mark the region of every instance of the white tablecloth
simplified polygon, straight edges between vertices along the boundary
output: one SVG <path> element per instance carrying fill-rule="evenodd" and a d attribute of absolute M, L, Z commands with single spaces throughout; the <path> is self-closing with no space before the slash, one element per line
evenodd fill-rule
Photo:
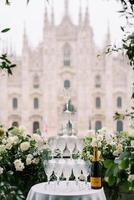
<path fill-rule="evenodd" d="M 52 182 L 48 185 L 47 183 L 40 183 L 35 185 L 31 188 L 29 192 L 26 200 L 106 200 L 105 194 L 104 193 L 103 188 L 98 190 L 94 190 L 90 188 L 90 184 L 85 185 L 85 183 L 84 182 L 80 182 L 79 181 L 78 186 L 75 181 L 69 181 L 69 182 L 68 186 L 65 181 L 61 181 L 58 186 L 56 182 Z"/>

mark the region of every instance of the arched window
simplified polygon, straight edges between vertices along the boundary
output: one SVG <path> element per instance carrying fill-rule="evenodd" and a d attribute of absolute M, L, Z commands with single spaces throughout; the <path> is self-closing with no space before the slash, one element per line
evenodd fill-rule
<path fill-rule="evenodd" d="M 101 108 L 101 98 L 100 97 L 96 97 L 96 108 Z"/>
<path fill-rule="evenodd" d="M 119 120 L 117 122 L 117 127 L 116 128 L 117 132 L 123 131 L 123 122 Z"/>
<path fill-rule="evenodd" d="M 63 54 L 64 58 L 63 59 L 64 66 L 70 66 L 71 64 L 71 49 L 69 44 L 65 44 L 63 51 L 64 51 Z"/>
<path fill-rule="evenodd" d="M 64 88 L 66 89 L 70 88 L 70 81 L 69 80 L 65 80 L 64 83 Z"/>
<path fill-rule="evenodd" d="M 17 109 L 18 107 L 18 102 L 17 98 L 13 98 L 12 101 L 12 105 L 13 109 Z"/>
<path fill-rule="evenodd" d="M 100 88 L 101 86 L 101 79 L 100 75 L 97 75 L 95 78 L 95 86 L 96 88 Z"/>
<path fill-rule="evenodd" d="M 39 88 L 39 79 L 38 75 L 35 75 L 33 79 L 33 88 Z"/>
<path fill-rule="evenodd" d="M 97 131 L 102 128 L 102 122 L 100 121 L 96 121 L 95 124 L 95 130 Z"/>
<path fill-rule="evenodd" d="M 40 127 L 40 125 L 38 121 L 34 121 L 33 124 L 33 133 L 35 133 Z"/>
<path fill-rule="evenodd" d="M 34 105 L 34 109 L 38 109 L 39 107 L 39 100 L 36 96 L 34 99 L 34 103 L 33 101 Z"/>
<path fill-rule="evenodd" d="M 15 122 L 12 122 L 12 126 L 17 127 L 19 126 L 19 123 L 17 121 L 13 121 Z"/>
<path fill-rule="evenodd" d="M 122 98 L 121 97 L 117 97 L 117 107 L 120 108 L 122 107 Z"/>

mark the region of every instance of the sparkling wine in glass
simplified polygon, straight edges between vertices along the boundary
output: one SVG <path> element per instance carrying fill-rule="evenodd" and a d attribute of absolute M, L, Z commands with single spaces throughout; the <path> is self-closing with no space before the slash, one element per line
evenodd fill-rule
<path fill-rule="evenodd" d="M 52 138 L 49 142 L 49 145 L 52 152 L 52 160 L 54 158 L 54 154 L 57 147 L 57 139 L 56 138 Z"/>
<path fill-rule="evenodd" d="M 81 154 L 84 146 L 84 142 L 82 138 L 79 138 L 77 141 L 77 148 L 80 155 L 81 158 Z"/>
<path fill-rule="evenodd" d="M 49 163 L 49 161 L 44 161 L 44 166 L 45 172 L 47 176 L 48 185 L 50 182 L 50 178 L 53 172 L 53 168 L 54 170 L 53 165 L 54 164 Z"/>
<path fill-rule="evenodd" d="M 54 173 L 57 179 L 57 185 L 59 185 L 61 175 L 62 175 L 63 166 L 58 162 L 56 162 L 55 165 L 54 169 Z"/>
<path fill-rule="evenodd" d="M 63 168 L 63 175 L 66 179 L 66 183 L 68 186 L 69 182 L 69 179 L 71 175 L 72 171 L 72 167 L 66 163 Z"/>
<path fill-rule="evenodd" d="M 73 173 L 75 177 L 76 183 L 77 186 L 78 184 L 79 179 L 78 179 L 81 173 L 81 169 L 80 168 L 77 164 L 76 162 L 75 165 L 73 169 Z"/>
<path fill-rule="evenodd" d="M 61 153 L 61 158 L 63 158 L 63 153 L 66 146 L 66 142 L 65 138 L 59 137 L 57 146 L 59 149 Z"/>
<path fill-rule="evenodd" d="M 72 160 L 72 155 L 75 148 L 75 140 L 72 138 L 70 138 L 67 144 L 67 147 L 70 153 L 70 156 Z"/>

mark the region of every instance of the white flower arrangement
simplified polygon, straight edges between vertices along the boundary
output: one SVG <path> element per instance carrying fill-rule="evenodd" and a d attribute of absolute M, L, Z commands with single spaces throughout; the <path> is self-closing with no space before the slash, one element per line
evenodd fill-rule
<path fill-rule="evenodd" d="M 23 171 L 24 167 L 25 169 L 24 163 L 20 160 L 22 159 L 16 159 L 14 162 L 15 167 L 16 171 Z"/>
<path fill-rule="evenodd" d="M 12 170 L 14 166 L 15 171 L 22 171 L 27 168 L 27 166 L 33 165 L 37 165 L 40 163 L 44 152 L 47 154 L 49 153 L 49 149 L 46 143 L 43 138 L 39 135 L 37 134 L 33 134 L 31 135 L 26 133 L 26 132 L 25 128 L 21 127 L 22 128 L 13 127 L 8 133 L 8 135 L 2 134 L 2 136 L 0 138 L 0 164 L 1 168 L 0 169 L 1 170 L 0 172 L 2 172 L 2 169 L 6 168 L 6 165 L 8 166 L 7 168 L 10 168 L 10 166 Z M 13 162 L 13 167 L 12 165 Z M 41 145 L 41 149 L 40 147 Z"/>
<path fill-rule="evenodd" d="M 20 149 L 22 152 L 27 151 L 30 147 L 30 143 L 28 142 L 22 142 L 20 145 Z"/>

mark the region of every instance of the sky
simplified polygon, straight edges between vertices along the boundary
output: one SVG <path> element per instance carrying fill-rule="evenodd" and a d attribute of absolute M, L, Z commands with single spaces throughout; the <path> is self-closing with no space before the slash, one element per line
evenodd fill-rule
<path fill-rule="evenodd" d="M 30 2 L 27 6 L 26 0 L 12 0 L 10 6 L 5 6 L 5 0 L 0 0 L 0 26 L 1 30 L 8 27 L 12 29 L 9 32 L 0 34 L 0 48 L 7 48 L 11 49 L 19 54 L 21 53 L 22 43 L 22 38 L 24 29 L 24 25 L 25 26 L 29 41 L 32 48 L 36 48 L 37 44 L 42 41 L 43 23 L 44 12 L 45 10 L 45 6 L 47 7 L 49 15 L 51 14 L 51 7 L 53 3 L 55 15 L 55 23 L 58 25 L 60 22 L 64 13 L 64 0 L 49 0 L 49 4 L 44 0 L 30 0 Z M 82 11 L 83 17 L 84 15 L 86 6 L 89 5 L 90 21 L 92 28 L 93 26 L 94 38 L 95 42 L 98 47 L 102 47 L 105 40 L 106 34 L 109 27 L 111 34 L 111 39 L 112 43 L 119 43 L 120 39 L 123 34 L 120 27 L 124 22 L 120 15 L 117 11 L 121 10 L 121 5 L 115 1 L 117 0 L 81 0 Z M 73 22 L 76 24 L 78 23 L 78 13 L 80 4 L 80 0 L 69 0 L 69 12 Z"/>

